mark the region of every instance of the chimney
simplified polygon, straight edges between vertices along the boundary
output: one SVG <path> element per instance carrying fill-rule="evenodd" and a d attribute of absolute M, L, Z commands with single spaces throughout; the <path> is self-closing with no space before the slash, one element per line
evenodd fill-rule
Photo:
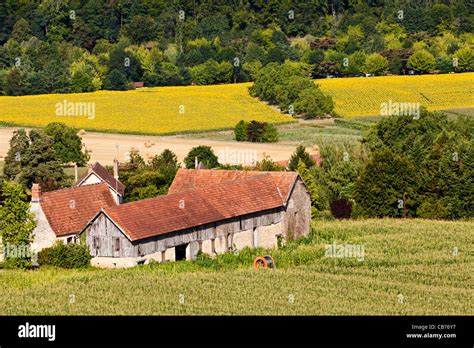
<path fill-rule="evenodd" d="M 42 193 L 41 187 L 39 184 L 35 183 L 32 186 L 32 190 L 31 202 L 39 202 L 41 201 L 41 197 Z"/>
<path fill-rule="evenodd" d="M 77 183 L 78 179 L 78 170 L 77 163 L 74 163 L 74 169 L 75 179 L 75 183 Z"/>
<path fill-rule="evenodd" d="M 119 178 L 118 169 L 119 163 L 117 159 L 114 159 L 113 162 L 113 175 L 116 180 L 120 179 Z"/>

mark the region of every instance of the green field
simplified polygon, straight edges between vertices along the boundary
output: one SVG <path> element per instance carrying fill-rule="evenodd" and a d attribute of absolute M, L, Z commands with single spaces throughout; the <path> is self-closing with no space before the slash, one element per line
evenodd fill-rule
<path fill-rule="evenodd" d="M 226 255 L 217 262 L 180 262 L 154 265 L 122 270 L 64 270 L 53 268 L 44 268 L 37 271 L 0 270 L 0 315 L 199 315 L 385 315 L 472 315 L 474 311 L 474 284 L 473 280 L 474 258 L 473 222 L 447 221 L 372 219 L 373 220 L 315 221 L 315 232 L 311 238 L 271 253 L 276 261 L 277 269 L 256 272 L 251 269 L 251 255 Z M 358 244 L 364 246 L 364 261 L 324 257 L 323 247 L 334 242 L 340 244 Z"/>
<path fill-rule="evenodd" d="M 321 120 L 304 121 L 290 124 L 277 125 L 279 136 L 279 143 L 284 144 L 301 144 L 305 146 L 329 144 L 356 143 L 361 139 L 364 131 L 381 118 L 379 117 L 356 117 L 349 119 Z M 207 132 L 187 134 L 181 136 L 187 137 L 210 140 L 229 141 L 234 140 L 235 136 L 233 131 L 212 131 Z"/>

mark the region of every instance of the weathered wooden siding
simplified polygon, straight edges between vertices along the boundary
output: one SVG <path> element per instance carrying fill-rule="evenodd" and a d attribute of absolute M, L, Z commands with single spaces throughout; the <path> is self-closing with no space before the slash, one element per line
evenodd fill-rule
<path fill-rule="evenodd" d="M 282 210 L 278 208 L 225 220 L 188 229 L 164 234 L 132 242 L 107 218 L 105 214 L 101 214 L 86 230 L 86 242 L 89 247 L 92 256 L 107 257 L 138 257 L 164 251 L 179 245 L 189 244 L 187 252 L 188 258 L 193 259 L 203 246 L 202 242 L 207 241 L 204 245 L 204 249 L 211 249 L 210 241 L 214 240 L 215 250 L 219 253 L 235 247 L 234 236 L 242 231 L 252 230 L 254 227 L 265 226 L 280 223 L 282 219 Z M 120 251 L 114 251 L 114 238 L 120 238 Z M 100 242 L 98 249 L 94 249 L 93 241 L 94 237 L 99 238 Z M 243 243 L 238 242 L 239 246 Z"/>
<path fill-rule="evenodd" d="M 136 247 L 104 214 L 100 214 L 86 230 L 86 243 L 89 247 L 92 256 L 109 257 L 138 257 Z M 114 239 L 119 237 L 120 245 L 120 251 L 116 252 L 114 249 Z M 94 248 L 94 238 L 98 238 L 99 244 L 99 248 Z"/>

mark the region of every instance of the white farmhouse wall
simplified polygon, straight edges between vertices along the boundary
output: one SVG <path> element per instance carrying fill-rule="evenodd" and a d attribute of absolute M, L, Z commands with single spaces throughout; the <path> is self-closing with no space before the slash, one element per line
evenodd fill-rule
<path fill-rule="evenodd" d="M 31 244 L 31 248 L 33 252 L 37 252 L 44 248 L 51 247 L 56 242 L 57 238 L 48 221 L 41 207 L 40 203 L 36 202 L 32 202 L 30 206 L 30 213 L 34 214 L 37 225 L 33 232 L 33 243 Z"/>
<path fill-rule="evenodd" d="M 95 173 L 91 173 L 81 184 L 80 186 L 88 185 L 97 184 L 101 183 L 102 181 Z"/>

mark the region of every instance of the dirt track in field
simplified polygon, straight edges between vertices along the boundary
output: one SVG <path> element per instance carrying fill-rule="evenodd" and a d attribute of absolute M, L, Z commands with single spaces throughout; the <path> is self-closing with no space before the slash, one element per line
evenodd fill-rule
<path fill-rule="evenodd" d="M 92 151 L 90 162 L 98 161 L 103 164 L 112 164 L 113 159 L 117 157 L 121 163 L 127 160 L 128 153 L 132 147 L 138 149 L 141 155 L 146 159 L 150 158 L 167 148 L 173 151 L 181 163 L 191 148 L 200 145 L 204 145 L 211 146 L 221 162 L 226 163 L 235 162 L 249 164 L 256 155 L 257 160 L 261 160 L 265 156 L 270 156 L 274 161 L 285 160 L 289 159 L 292 153 L 295 149 L 295 145 L 265 144 L 257 144 L 245 142 L 206 140 L 208 139 L 197 139 L 179 135 L 171 136 L 157 136 L 129 135 L 104 133 L 87 132 L 81 136 L 87 149 Z M 10 128 L 0 128 L 0 161 L 5 157 L 9 148 L 9 142 L 16 127 Z"/>

